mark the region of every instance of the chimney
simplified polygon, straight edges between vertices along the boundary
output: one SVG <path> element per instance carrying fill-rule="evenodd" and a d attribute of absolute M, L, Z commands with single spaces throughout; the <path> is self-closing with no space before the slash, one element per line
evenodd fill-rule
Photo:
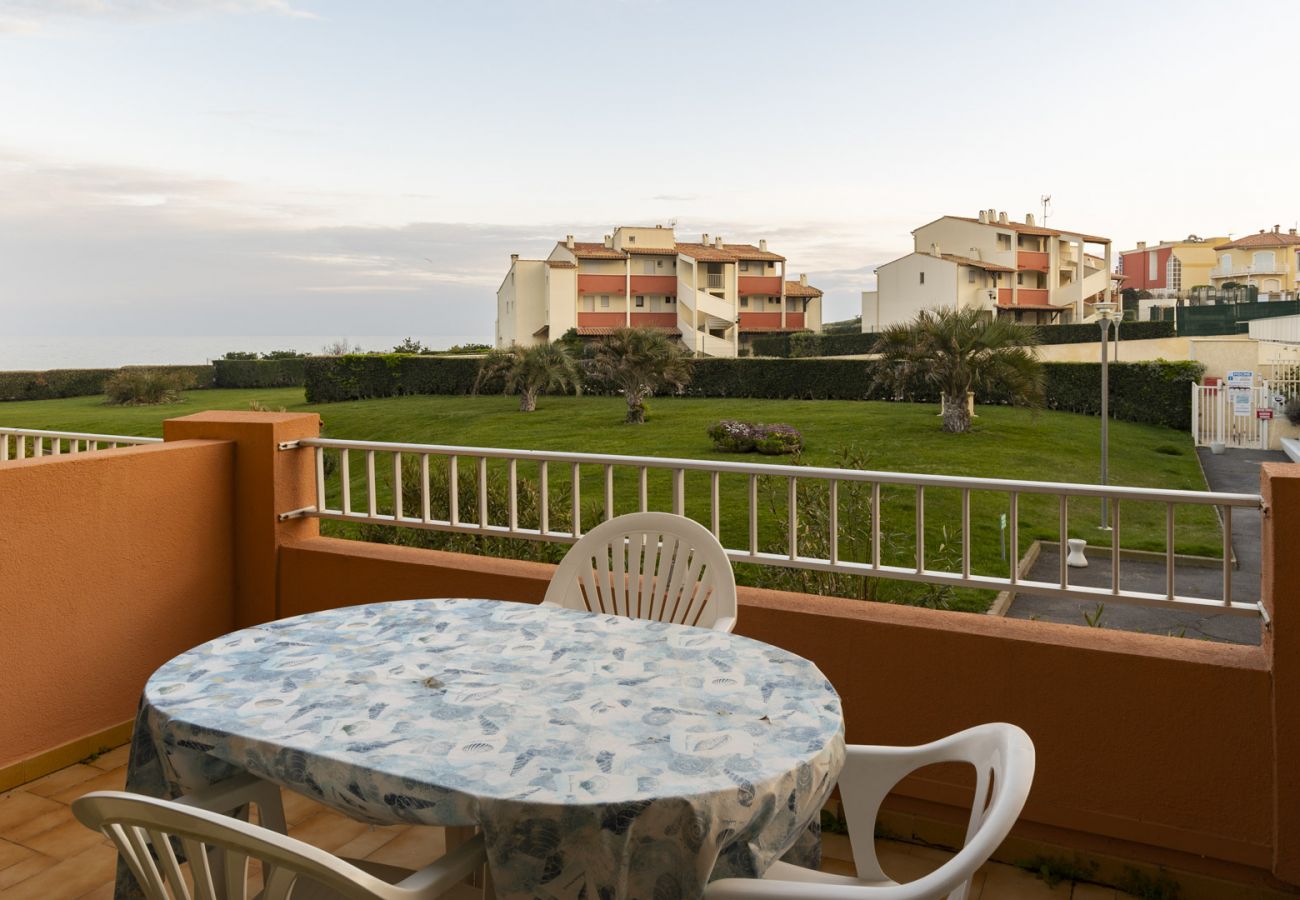
<path fill-rule="evenodd" d="M 701 237 L 701 243 L 706 246 L 710 243 L 710 237 L 708 233 L 703 233 Z"/>
<path fill-rule="evenodd" d="M 722 248 L 723 244 L 723 240 L 722 236 L 715 236 L 714 240 L 714 244 L 715 248 Z"/>
<path fill-rule="evenodd" d="M 518 261 L 520 256 L 518 253 L 511 253 L 510 256 L 512 264 Z"/>
<path fill-rule="evenodd" d="M 1147 245 L 1145 241 L 1138 241 L 1137 244 L 1137 250 L 1145 250 Z"/>
<path fill-rule="evenodd" d="M 1289 229 L 1289 234 L 1293 236 L 1297 235 L 1297 228 L 1294 228 L 1294 227 Z"/>
<path fill-rule="evenodd" d="M 997 211 L 993 208 L 989 208 L 986 212 L 986 216 L 988 224 L 994 224 L 996 220 L 997 216 Z"/>
<path fill-rule="evenodd" d="M 998 213 L 998 224 L 1009 224 L 1008 214 L 1004 211 Z"/>
<path fill-rule="evenodd" d="M 613 236 L 608 234 L 604 236 L 604 247 L 612 249 L 613 245 Z"/>
<path fill-rule="evenodd" d="M 806 273 L 800 273 L 799 278 L 799 284 L 802 286 L 808 286 L 808 278 Z"/>
<path fill-rule="evenodd" d="M 988 219 L 987 210 L 981 209 L 978 214 L 978 219 L 981 224 L 988 224 Z"/>
<path fill-rule="evenodd" d="M 930 248 L 930 252 L 932 256 L 937 257 L 941 256 L 939 243 L 931 243 Z"/>
<path fill-rule="evenodd" d="M 566 234 L 565 243 L 566 248 L 570 250 L 574 249 L 574 236 L 571 234 L 567 235 Z"/>
<path fill-rule="evenodd" d="M 759 247 L 761 251 L 767 251 L 767 243 L 766 239 L 759 239 Z M 1292 229 L 1292 233 L 1295 234 L 1295 229 Z"/>
<path fill-rule="evenodd" d="M 1273 230 L 1275 234 L 1280 232 L 1280 225 L 1276 223 Z"/>
<path fill-rule="evenodd" d="M 1033 213 L 1027 213 L 1025 217 L 1025 224 L 1029 226 L 1035 226 L 1035 218 Z"/>

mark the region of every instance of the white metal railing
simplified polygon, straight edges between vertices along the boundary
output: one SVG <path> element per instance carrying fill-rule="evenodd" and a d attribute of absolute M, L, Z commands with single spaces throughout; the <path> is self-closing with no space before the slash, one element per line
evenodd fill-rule
<path fill-rule="evenodd" d="M 141 437 L 0 427 L 0 462 L 11 460 L 87 452 L 118 447 L 162 442 L 161 438 Z"/>
<path fill-rule="evenodd" d="M 743 546 L 726 548 L 732 561 L 977 589 L 1008 591 L 1268 618 L 1260 603 L 1232 600 L 1232 509 L 1261 509 L 1260 495 L 897 473 L 893 472 L 684 459 L 311 438 L 280 445 L 282 450 L 308 449 L 315 454 L 316 506 L 283 513 L 281 519 L 310 515 L 321 519 L 384 524 L 497 537 L 573 543 L 583 532 L 581 493 L 583 467 L 601 474 L 604 520 L 615 516 L 615 470 L 628 472 L 635 478 L 639 509 L 649 509 L 648 472 L 668 472 L 671 478 L 671 512 L 686 514 L 686 473 L 704 473 L 709 479 L 709 528 L 722 540 L 721 477 L 747 478 L 747 539 Z M 1108 588 L 1071 584 L 1065 553 L 1060 553 L 1059 573 L 1051 582 L 1024 579 L 1019 562 L 1020 499 L 1024 497 L 1055 497 L 1062 548 L 1067 537 L 1070 501 L 1084 499 L 1107 504 L 1113 528 Z M 1176 592 L 1175 511 L 1188 507 L 1216 507 L 1222 524 L 1222 593 L 1215 597 L 1181 595 Z M 1146 502 L 1164 506 L 1165 590 L 1159 593 L 1123 589 L 1120 582 L 1121 502 Z M 995 492 L 1005 495 L 1011 552 L 1004 575 L 979 574 L 972 570 L 971 493 Z M 960 563 L 950 568 L 933 568 L 926 547 L 926 490 L 951 489 L 960 493 Z M 904 491 L 914 497 L 914 554 L 904 566 L 882 559 L 881 487 Z M 870 489 L 870 534 L 868 559 L 847 559 L 840 553 L 840 487 L 865 485 Z M 809 556 L 800 545 L 800 485 L 822 484 L 828 493 L 829 532 L 826 556 Z M 760 549 L 760 479 L 784 480 L 786 544 L 779 553 Z M 536 523 L 521 521 L 519 463 L 538 466 Z M 571 479 L 570 496 L 562 515 L 572 517 L 569 527 L 555 527 L 550 476 L 557 467 Z M 506 510 L 494 522 L 489 501 L 489 461 L 506 464 Z M 434 509 L 431 501 L 430 458 L 446 460 L 447 490 L 446 509 Z M 418 508 L 406 507 L 407 474 L 403 460 L 417 460 Z M 382 454 L 393 497 L 381 505 L 377 469 Z M 474 497 L 461 498 L 461 475 L 469 471 Z M 353 476 L 353 454 L 361 456 L 364 474 Z M 462 499 L 472 504 L 473 516 L 462 518 Z M 361 497 L 354 497 L 354 480 L 359 480 Z M 340 503 L 329 505 L 331 487 Z"/>

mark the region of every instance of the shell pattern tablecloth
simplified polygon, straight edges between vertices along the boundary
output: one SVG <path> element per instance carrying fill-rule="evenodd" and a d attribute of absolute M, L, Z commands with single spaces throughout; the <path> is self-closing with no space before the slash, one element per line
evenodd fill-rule
<path fill-rule="evenodd" d="M 252 627 L 209 642 L 168 662 L 149 680 L 142 699 L 128 777 L 130 790 L 175 797 L 246 769 L 361 820 L 381 824 L 480 825 L 498 897 L 674 898 L 699 896 L 710 877 L 756 876 L 780 856 L 816 865 L 816 820 L 844 761 L 844 730 L 839 696 L 814 664 L 779 648 L 717 631 L 500 601 L 430 600 L 374 604 L 327 611 Z"/>

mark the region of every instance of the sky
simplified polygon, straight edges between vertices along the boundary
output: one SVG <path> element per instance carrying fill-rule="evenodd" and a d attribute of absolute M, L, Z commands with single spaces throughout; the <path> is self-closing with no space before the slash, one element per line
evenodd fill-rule
<path fill-rule="evenodd" d="M 1050 224 L 1114 238 L 1117 248 L 1195 233 L 1238 235 L 1300 219 L 1300 114 L 1289 89 L 1300 7 L 1296 0 L 1259 0 L 1235 16 L 1222 3 L 1187 0 L 1044 2 L 697 2 L 601 0 L 456 3 L 380 0 L 0 0 L 0 335 L 407 334 L 491 337 L 497 287 L 514 253 L 541 258 L 567 233 L 595 241 L 619 224 L 677 224 L 679 235 L 720 234 L 729 242 L 767 241 L 826 293 L 826 319 L 856 315 L 875 266 L 911 250 L 910 230 L 943 214 L 973 215 L 980 207 L 1041 215 L 1040 195 L 1052 195 Z"/>

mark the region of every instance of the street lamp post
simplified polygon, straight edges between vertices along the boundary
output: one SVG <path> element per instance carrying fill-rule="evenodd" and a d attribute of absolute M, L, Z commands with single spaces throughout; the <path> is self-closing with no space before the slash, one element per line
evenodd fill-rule
<path fill-rule="evenodd" d="M 1100 478 L 1102 486 L 1108 484 L 1108 453 L 1109 395 L 1108 376 L 1110 329 L 1115 309 L 1115 303 L 1103 302 L 1095 304 L 1094 309 L 1098 315 L 1098 320 L 1101 330 L 1101 449 Z M 1101 529 L 1110 531 L 1109 516 L 1109 502 L 1104 496 L 1101 500 Z"/>

